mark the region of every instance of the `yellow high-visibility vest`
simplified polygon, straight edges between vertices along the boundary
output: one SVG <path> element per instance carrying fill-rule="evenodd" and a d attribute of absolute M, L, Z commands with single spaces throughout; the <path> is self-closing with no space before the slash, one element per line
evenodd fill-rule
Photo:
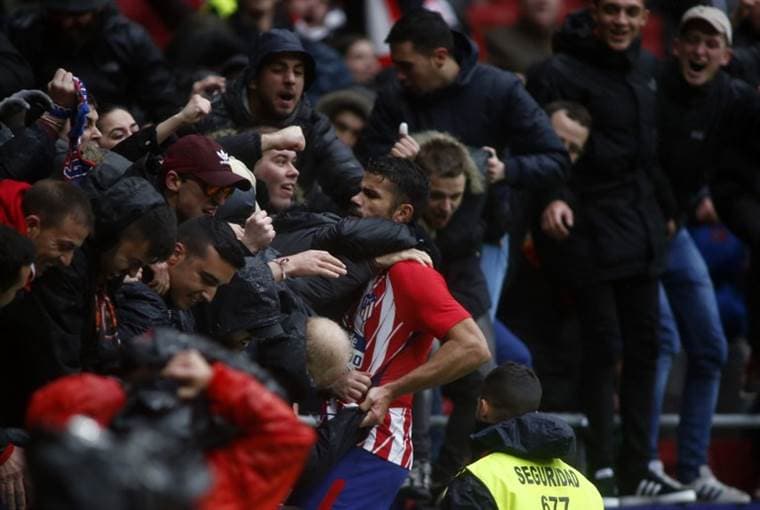
<path fill-rule="evenodd" d="M 574 468 L 560 460 L 556 459 L 543 463 L 530 461 L 503 453 L 498 452 L 490 454 L 471 464 L 466 468 L 488 488 L 499 510 L 604 510 L 602 499 L 596 487 Z"/>

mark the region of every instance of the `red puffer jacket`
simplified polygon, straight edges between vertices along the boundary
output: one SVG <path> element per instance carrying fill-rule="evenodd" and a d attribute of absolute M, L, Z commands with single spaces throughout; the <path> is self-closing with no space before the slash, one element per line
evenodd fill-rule
<path fill-rule="evenodd" d="M 206 457 L 213 480 L 212 487 L 198 505 L 203 510 L 277 509 L 286 497 L 300 474 L 315 439 L 315 432 L 308 426 L 300 423 L 289 406 L 252 377 L 220 363 L 214 363 L 212 378 L 207 389 L 207 396 L 211 404 L 211 412 L 222 417 L 241 430 L 241 434 L 230 443 L 220 448 L 206 452 Z M 41 427 L 56 428 L 64 426 L 70 417 L 79 414 L 89 416 L 105 426 L 125 403 L 125 392 L 114 379 L 90 374 L 78 374 L 61 378 L 36 391 L 27 410 L 27 427 L 32 428 Z"/>

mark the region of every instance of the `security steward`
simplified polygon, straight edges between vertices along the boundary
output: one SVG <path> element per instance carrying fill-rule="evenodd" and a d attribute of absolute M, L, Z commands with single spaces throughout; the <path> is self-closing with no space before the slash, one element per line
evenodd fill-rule
<path fill-rule="evenodd" d="M 541 384 L 534 372 L 528 367 L 509 362 L 492 370 L 485 379 L 477 410 L 477 417 L 480 431 L 472 436 L 473 451 L 482 453 L 480 459 L 469 465 L 450 483 L 443 500 L 441 508 L 448 510 L 478 509 L 483 510 L 603 510 L 602 499 L 595 486 L 578 471 L 561 460 L 574 447 L 575 435 L 569 425 L 557 417 L 537 412 L 542 394 Z"/>

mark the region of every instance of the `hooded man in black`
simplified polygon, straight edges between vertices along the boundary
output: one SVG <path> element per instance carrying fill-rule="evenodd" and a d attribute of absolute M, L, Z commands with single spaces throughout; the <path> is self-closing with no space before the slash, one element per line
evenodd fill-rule
<path fill-rule="evenodd" d="M 545 194 L 544 232 L 536 228 L 536 242 L 544 257 L 560 262 L 561 276 L 575 288 L 582 329 L 584 362 L 581 404 L 590 421 L 589 459 L 598 488 L 609 503 L 617 502 L 617 486 L 613 469 L 613 402 L 615 371 L 622 343 L 623 370 L 620 391 L 623 440 L 619 464 L 620 485 L 627 502 L 694 500 L 694 492 L 680 493 L 674 485 L 649 472 L 649 431 L 657 354 L 658 295 L 657 278 L 663 268 L 666 238 L 666 219 L 673 218 L 675 206 L 667 183 L 658 168 L 656 157 L 656 100 L 655 59 L 641 50 L 640 32 L 649 15 L 642 0 L 595 0 L 589 9 L 569 16 L 555 41 L 555 55 L 528 77 L 528 89 L 542 105 L 559 100 L 577 101 L 589 111 L 594 123 L 585 151 L 574 166 L 568 185 Z M 671 234 L 675 227 L 671 220 L 667 226 Z"/>
<path fill-rule="evenodd" d="M 106 371 L 112 368 L 121 341 L 117 333 L 118 322 L 112 300 L 115 291 L 127 274 L 135 275 L 141 267 L 155 261 L 165 259 L 170 253 L 176 237 L 176 218 L 163 199 L 147 181 L 137 177 L 123 178 L 107 190 L 88 189 L 95 214 L 95 236 L 76 251 L 70 267 L 52 268 L 44 274 L 31 290 L 23 293 L 0 314 L 0 328 L 5 331 L 2 356 L 8 365 L 1 373 L 0 390 L 9 392 L 2 396 L 3 405 L 0 424 L 18 426 L 22 424 L 26 401 L 34 390 L 54 378 L 83 370 Z"/>
<path fill-rule="evenodd" d="M 314 110 L 304 95 L 316 75 L 314 60 L 304 49 L 298 37 L 291 31 L 274 29 L 260 35 L 256 47 L 250 57 L 250 63 L 239 80 L 232 84 L 224 94 L 216 96 L 212 102 L 212 112 L 198 126 L 199 130 L 215 139 L 230 153 L 252 168 L 260 157 L 257 132 L 269 129 L 278 129 L 293 125 L 301 126 L 307 144 L 296 164 L 300 173 L 299 184 L 311 206 L 323 209 L 347 208 L 351 197 L 357 192 L 363 171 L 348 147 L 338 140 L 328 118 Z"/>

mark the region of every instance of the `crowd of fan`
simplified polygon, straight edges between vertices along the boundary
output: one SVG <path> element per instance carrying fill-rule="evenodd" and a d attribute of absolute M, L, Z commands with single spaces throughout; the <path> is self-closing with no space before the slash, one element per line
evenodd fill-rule
<path fill-rule="evenodd" d="M 389 508 L 402 497 L 443 508 L 495 508 L 567 506 L 590 509 L 651 503 L 750 502 L 749 494 L 718 481 L 708 466 L 711 425 L 730 339 L 744 333 L 754 348 L 747 385 L 760 381 L 760 181 L 755 172 L 760 121 L 760 1 L 686 2 L 519 0 L 489 6 L 520 11 L 515 25 L 491 30 L 483 38 L 491 66 L 484 64 L 466 24 L 468 1 L 192 0 L 45 0 L 5 9 L 0 42 L 0 326 L 0 508 L 152 509 Z M 721 293 L 698 247 L 701 229 L 722 224 L 747 246 L 752 261 L 747 275 L 738 270 L 743 251 L 728 264 L 729 280 L 746 279 L 748 327 L 727 319 L 726 302 L 744 309 L 743 299 Z M 539 412 L 541 388 L 530 364 L 550 388 L 571 388 L 573 405 L 589 418 L 586 477 L 563 462 L 575 437 L 560 419 Z M 671 364 L 682 346 L 688 360 L 678 428 L 678 461 L 671 479 L 658 458 L 659 425 Z M 641 46 L 650 6 L 662 17 L 668 58 L 656 59 Z M 436 442 L 430 419 L 442 396 L 451 404 L 443 437 Z M 622 443 L 615 449 L 614 417 L 622 419 Z M 317 416 L 314 428 L 298 417 Z"/>

